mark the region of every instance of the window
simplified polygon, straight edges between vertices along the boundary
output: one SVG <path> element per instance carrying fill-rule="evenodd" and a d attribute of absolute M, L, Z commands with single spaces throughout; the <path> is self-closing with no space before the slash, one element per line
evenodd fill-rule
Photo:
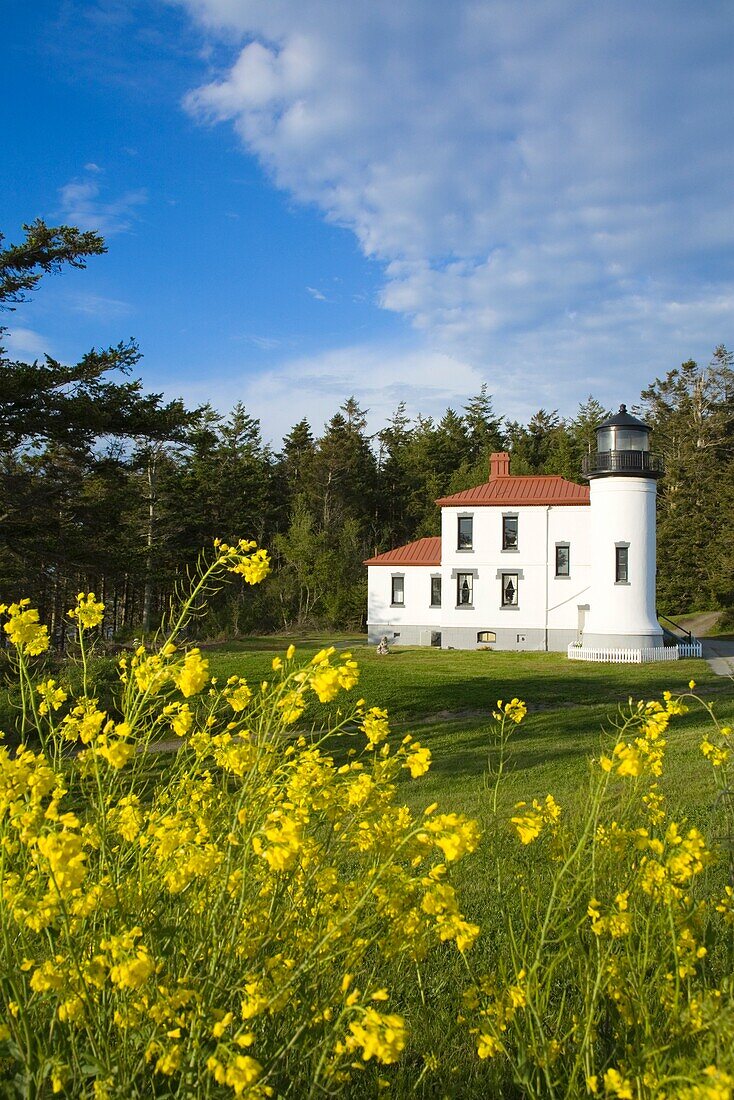
<path fill-rule="evenodd" d="M 473 574 L 469 573 L 457 573 L 457 606 L 472 606 L 473 600 Z"/>
<path fill-rule="evenodd" d="M 441 632 L 437 632 L 433 631 L 435 632 L 431 632 L 431 641 L 430 643 L 432 647 L 436 647 L 440 648 L 442 643 L 441 642 Z"/>
<path fill-rule="evenodd" d="M 556 544 L 555 551 L 555 573 L 556 577 L 568 577 L 570 574 L 570 548 L 568 544 Z"/>
<path fill-rule="evenodd" d="M 473 547 L 473 516 L 458 516 L 458 537 L 457 546 L 459 550 L 471 550 Z"/>
<path fill-rule="evenodd" d="M 482 630 L 477 633 L 477 644 L 487 644 L 496 642 L 496 632 L 489 630 Z"/>
<path fill-rule="evenodd" d="M 629 583 L 628 571 L 628 546 L 624 545 L 617 545 L 615 548 L 615 582 L 619 584 L 624 584 Z"/>
<path fill-rule="evenodd" d="M 430 607 L 441 607 L 442 584 L 442 580 L 440 576 L 431 577 Z"/>
<path fill-rule="evenodd" d="M 501 578 L 502 607 L 509 607 L 517 606 L 518 602 L 518 573 L 502 573 Z"/>
<path fill-rule="evenodd" d="M 391 600 L 392 606 L 404 606 L 404 576 L 392 576 L 392 598 Z"/>
<path fill-rule="evenodd" d="M 518 515 L 503 515 L 502 524 L 502 550 L 518 550 Z"/>

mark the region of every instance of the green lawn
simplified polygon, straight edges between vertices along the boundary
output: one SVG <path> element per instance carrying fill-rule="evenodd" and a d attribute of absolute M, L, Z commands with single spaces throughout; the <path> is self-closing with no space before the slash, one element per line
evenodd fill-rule
<path fill-rule="evenodd" d="M 703 660 L 688 660 L 667 664 L 611 665 L 569 661 L 563 654 L 484 651 L 437 650 L 426 647 L 394 647 L 386 658 L 376 655 L 374 648 L 346 638 L 329 639 L 310 636 L 296 642 L 298 659 L 309 659 L 322 646 L 333 640 L 340 649 L 348 645 L 360 665 L 361 679 L 353 697 L 363 696 L 369 705 L 386 706 L 395 719 L 406 720 L 428 716 L 450 716 L 485 712 L 493 708 L 497 699 L 524 698 L 532 709 L 623 702 L 630 697 L 649 698 L 667 688 L 675 692 L 685 689 L 693 677 L 705 693 L 724 694 L 732 685 L 713 674 Z M 290 639 L 272 638 L 250 638 L 234 646 L 211 647 L 207 652 L 212 672 L 218 676 L 243 675 L 256 682 L 270 677 L 272 656 L 284 653 Z"/>
<path fill-rule="evenodd" d="M 619 708 L 632 700 L 660 698 L 666 688 L 677 694 L 688 691 L 688 681 L 695 679 L 697 693 L 715 704 L 718 715 L 729 720 L 734 716 L 734 682 L 714 675 L 704 660 L 688 660 L 667 664 L 617 665 L 571 662 L 562 654 L 443 650 L 415 647 L 394 648 L 387 657 L 378 657 L 373 648 L 358 644 L 349 646 L 361 669 L 360 682 L 345 698 L 364 698 L 368 704 L 387 707 L 397 733 L 410 732 L 431 750 L 434 764 L 426 778 L 405 785 L 404 798 L 417 806 L 437 800 L 444 806 L 483 818 L 487 801 L 485 776 L 490 748 L 490 715 L 498 699 L 522 698 L 528 703 L 529 715 L 514 734 L 512 768 L 504 786 L 503 802 L 508 810 L 517 800 L 553 792 L 559 800 L 577 800 L 586 782 L 590 757 L 599 754 L 603 728 L 610 729 Z M 710 770 L 696 750 L 708 718 L 694 712 L 675 720 L 670 732 L 671 749 L 665 783 L 672 799 L 694 815 L 711 802 Z M 211 672 L 220 678 L 238 674 L 256 683 L 272 677 L 272 656 L 285 653 L 289 640 L 258 637 L 231 647 L 207 649 Z M 297 641 L 296 660 L 306 660 L 330 640 L 342 649 L 350 639 L 310 637 Z M 314 722 L 330 709 L 314 703 L 304 716 Z M 332 707 L 346 707 L 344 695 Z"/>

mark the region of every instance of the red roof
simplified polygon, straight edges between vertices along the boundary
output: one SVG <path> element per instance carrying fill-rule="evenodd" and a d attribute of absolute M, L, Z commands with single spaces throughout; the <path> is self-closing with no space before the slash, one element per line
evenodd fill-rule
<path fill-rule="evenodd" d="M 548 475 L 512 476 L 497 476 L 478 486 L 439 499 L 435 502 L 441 506 L 503 506 L 548 505 L 589 505 L 589 487 L 569 481 L 558 475 Z"/>
<path fill-rule="evenodd" d="M 441 537 L 426 537 L 367 559 L 362 563 L 368 565 L 410 565 L 439 566 L 441 562 Z"/>

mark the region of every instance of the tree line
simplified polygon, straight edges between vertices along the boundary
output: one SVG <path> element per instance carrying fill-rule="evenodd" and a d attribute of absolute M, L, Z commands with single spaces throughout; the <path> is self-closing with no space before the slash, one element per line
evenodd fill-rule
<path fill-rule="evenodd" d="M 294 425 L 277 450 L 263 441 L 259 421 L 240 403 L 226 416 L 207 405 L 194 409 L 143 391 L 142 382 L 131 377 L 141 355 L 133 340 L 88 352 L 72 367 L 46 356 L 42 362 L 17 362 L 0 347 L 0 601 L 28 595 L 52 629 L 57 645 L 64 642 L 64 612 L 79 590 L 93 590 L 105 601 L 110 636 L 125 637 L 154 630 L 178 585 L 213 538 L 250 537 L 271 551 L 275 572 L 265 588 L 215 598 L 197 632 L 212 637 L 309 626 L 360 629 L 366 613 L 366 556 L 441 530 L 436 498 L 487 480 L 489 453 L 509 449 L 514 474 L 553 473 L 580 481 L 581 457 L 594 443 L 594 428 L 609 412 L 591 395 L 570 418 L 541 408 L 525 425 L 497 413 L 486 384 L 460 411 L 448 408 L 441 418 L 410 417 L 401 403 L 385 427 L 372 435 L 356 396 L 348 397 L 318 434 L 305 418 Z M 659 609 L 668 614 L 734 605 L 734 554 L 731 537 L 734 515 L 734 361 L 722 345 L 705 367 L 689 360 L 643 390 L 636 410 L 653 427 L 653 448 L 664 455 L 667 470 L 659 495 Z M 44 275 L 84 263 L 106 249 L 99 235 L 37 222 L 25 227 L 22 242 L 6 247 L 0 235 L 0 308 L 12 309 L 26 301 Z"/>

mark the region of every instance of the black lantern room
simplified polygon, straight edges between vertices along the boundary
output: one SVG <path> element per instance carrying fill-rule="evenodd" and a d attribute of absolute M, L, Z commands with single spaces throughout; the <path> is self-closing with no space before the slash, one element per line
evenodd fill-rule
<path fill-rule="evenodd" d="M 584 456 L 582 467 L 583 476 L 589 479 L 607 476 L 639 476 L 657 478 L 664 472 L 662 457 L 652 453 L 649 447 L 650 427 L 627 412 L 626 406 L 622 403 L 618 413 L 610 417 L 596 428 L 596 451 Z"/>

